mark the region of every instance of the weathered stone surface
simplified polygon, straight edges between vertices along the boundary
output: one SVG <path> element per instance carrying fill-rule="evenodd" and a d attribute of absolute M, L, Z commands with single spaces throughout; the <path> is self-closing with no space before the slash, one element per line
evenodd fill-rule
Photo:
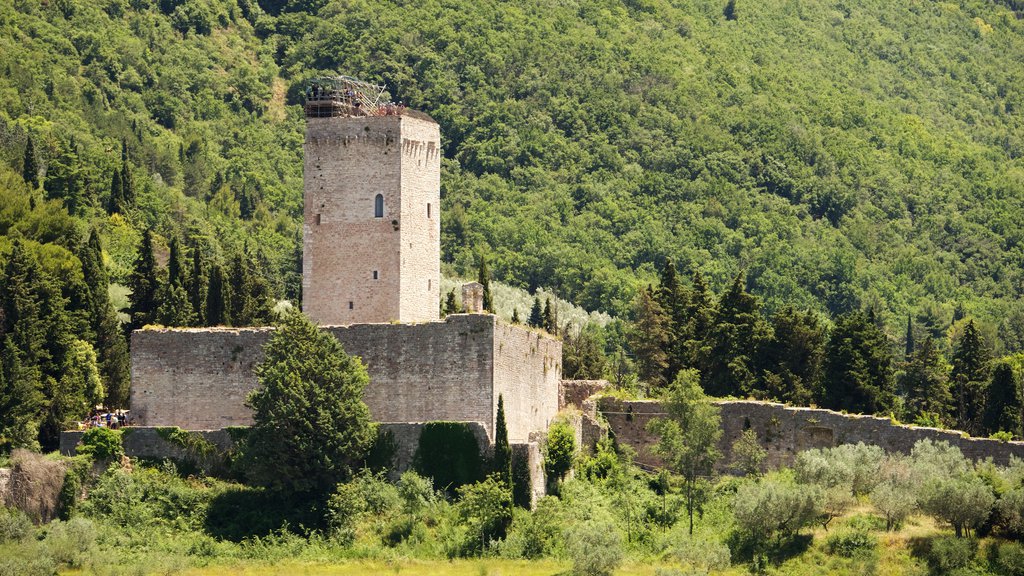
<path fill-rule="evenodd" d="M 561 343 L 546 335 L 520 327 L 502 324 L 492 315 L 450 315 L 445 321 L 419 324 L 361 324 L 326 328 L 341 341 L 347 352 L 361 357 L 367 366 L 371 381 L 363 396 L 375 420 L 385 422 L 420 422 L 444 420 L 483 423 L 489 436 L 493 436 L 499 394 L 504 396 L 510 442 L 524 442 L 532 431 L 545 430 L 557 411 L 561 361 Z M 205 430 L 251 424 L 251 411 L 243 405 L 247 395 L 257 384 L 253 370 L 263 357 L 262 348 L 272 333 L 273 328 L 145 329 L 132 334 L 132 416 L 139 426 L 177 426 L 184 429 Z"/>
<path fill-rule="evenodd" d="M 606 389 L 611 384 L 606 380 L 562 380 L 559 384 L 559 410 L 572 406 L 582 408 L 584 401 L 594 395 Z"/>
<path fill-rule="evenodd" d="M 936 441 L 945 441 L 961 450 L 967 458 L 976 461 L 992 458 L 996 464 L 1006 464 L 1012 455 L 1024 459 L 1024 443 L 965 437 L 962 432 L 894 424 L 886 417 L 844 414 L 823 409 L 791 407 L 776 403 L 752 401 L 717 401 L 721 411 L 723 434 L 719 446 L 723 456 L 719 463 L 719 469 L 726 469 L 731 463 L 731 446 L 747 428 L 754 429 L 762 446 L 768 451 L 764 465 L 769 468 L 791 465 L 797 453 L 807 449 L 859 443 L 877 445 L 890 452 L 909 453 L 917 441 L 927 438 Z M 658 438 L 646 431 L 646 423 L 665 414 L 658 401 L 626 401 L 605 397 L 598 402 L 598 409 L 607 421 L 617 440 L 634 448 L 637 452 L 636 462 L 657 467 L 661 463 L 651 450 Z"/>
<path fill-rule="evenodd" d="M 304 176 L 303 309 L 315 321 L 324 325 L 399 321 L 419 322 L 439 319 L 440 269 L 440 134 L 438 125 L 429 119 L 408 116 L 307 118 Z M 383 196 L 383 213 L 376 215 L 376 196 Z"/>

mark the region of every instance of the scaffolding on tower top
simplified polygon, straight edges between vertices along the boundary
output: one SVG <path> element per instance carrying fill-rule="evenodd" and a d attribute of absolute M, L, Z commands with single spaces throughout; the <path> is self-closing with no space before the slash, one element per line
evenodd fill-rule
<path fill-rule="evenodd" d="M 373 84 L 348 76 L 314 78 L 305 91 L 305 112 L 307 117 L 312 118 L 343 116 L 377 116 L 400 115 L 405 109 L 405 105 L 392 103 L 387 96 L 385 86 Z"/>

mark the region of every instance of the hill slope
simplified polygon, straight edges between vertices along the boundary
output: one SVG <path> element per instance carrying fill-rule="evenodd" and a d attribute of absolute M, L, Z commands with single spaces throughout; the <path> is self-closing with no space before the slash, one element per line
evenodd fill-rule
<path fill-rule="evenodd" d="M 297 103 L 306 79 L 321 72 L 341 72 L 388 83 L 395 98 L 428 112 L 440 121 L 445 139 L 443 257 L 452 273 L 470 275 L 475 250 L 488 250 L 496 278 L 523 287 L 549 286 L 588 308 L 624 312 L 637 286 L 656 280 L 656 270 L 669 256 L 685 270 L 699 269 L 719 288 L 741 269 L 771 311 L 785 302 L 835 313 L 863 306 L 877 306 L 895 333 L 908 312 L 941 329 L 959 312 L 999 322 L 1009 350 L 1024 345 L 1024 309 L 1016 303 L 1024 285 L 1024 159 L 1024 35 L 1010 5 L 984 1 L 887 3 L 872 0 L 738 1 L 730 13 L 723 2 L 654 0 L 551 2 L 417 2 L 196 0 L 53 2 L 44 7 L 20 0 L 0 8 L 0 132 L 5 170 L 20 172 L 26 130 L 41 137 L 44 165 L 60 155 L 60 146 L 73 136 L 91 196 L 102 207 L 120 140 L 126 140 L 144 192 L 130 223 L 203 238 L 216 252 L 248 242 L 265 254 L 278 293 L 294 295 L 301 191 L 301 119 Z M 108 225 L 101 209 L 85 209 L 79 219 Z"/>

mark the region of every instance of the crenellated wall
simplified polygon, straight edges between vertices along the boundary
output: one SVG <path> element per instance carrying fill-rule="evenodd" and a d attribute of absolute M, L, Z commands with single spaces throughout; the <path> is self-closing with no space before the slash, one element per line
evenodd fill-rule
<path fill-rule="evenodd" d="M 531 432 L 545 429 L 558 410 L 558 384 L 560 379 L 561 343 L 541 333 L 499 323 L 493 315 L 450 315 L 445 321 L 416 324 L 362 324 L 325 328 L 338 338 L 347 352 L 361 357 L 367 366 L 371 381 L 363 396 L 375 420 L 382 422 L 422 422 L 443 420 L 484 423 L 488 435 L 493 437 L 498 393 L 505 397 L 509 439 L 513 442 L 527 442 Z M 243 405 L 246 396 L 257 384 L 253 370 L 263 357 L 262 348 L 274 330 L 270 328 L 210 328 L 206 329 L 154 329 L 135 331 L 132 336 L 132 374 L 131 407 L 135 423 L 141 426 L 176 426 L 186 429 L 216 429 L 251 424 L 251 411 Z"/>
<path fill-rule="evenodd" d="M 731 462 L 731 446 L 747 428 L 754 430 L 761 444 L 768 452 L 764 465 L 769 468 L 791 465 L 797 453 L 810 448 L 820 448 L 861 442 L 879 446 L 890 452 L 909 453 L 916 442 L 926 438 L 936 441 L 945 441 L 959 448 L 967 458 L 977 461 L 992 458 L 996 464 L 1006 464 L 1012 455 L 1024 459 L 1024 442 L 1004 442 L 997 440 L 966 437 L 961 432 L 895 424 L 888 418 L 846 414 L 824 409 L 792 407 L 776 403 L 753 401 L 730 401 L 715 402 L 721 409 L 723 434 L 719 446 L 723 456 L 719 463 L 719 469 L 727 469 Z M 637 451 L 636 462 L 657 467 L 661 463 L 651 450 L 658 438 L 646 431 L 646 425 L 653 419 L 665 415 L 658 401 L 626 401 L 605 397 L 598 400 L 598 410 L 608 422 L 611 431 L 618 441 L 629 445 Z"/>

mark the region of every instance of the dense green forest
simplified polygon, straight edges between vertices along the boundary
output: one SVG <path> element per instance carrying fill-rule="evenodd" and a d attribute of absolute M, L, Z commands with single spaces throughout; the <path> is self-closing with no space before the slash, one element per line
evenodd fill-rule
<path fill-rule="evenodd" d="M 480 254 L 486 254 L 495 280 L 532 291 L 541 286 L 584 307 L 627 319 L 596 334 L 566 335 L 569 350 L 617 379 L 634 370 L 655 388 L 684 367 L 697 367 L 711 393 L 774 397 L 950 424 L 983 420 L 984 397 L 993 378 L 987 360 L 1024 350 L 1024 244 L 1024 129 L 1024 34 L 1019 1 L 895 4 L 868 0 L 785 2 L 651 0 L 499 3 L 205 0 L 16 0 L 0 5 L 0 242 L 3 352 L 1 412 L 31 415 L 44 444 L 88 403 L 123 404 L 126 394 L 125 329 L 146 325 L 245 324 L 267 322 L 274 299 L 300 300 L 302 91 L 312 76 L 344 73 L 387 84 L 391 97 L 436 117 L 444 136 L 442 254 L 446 275 L 473 278 Z M 986 368 L 958 373 L 956 355 L 970 323 Z M 667 323 L 669 343 L 634 337 L 648 321 Z M 666 296 L 664 283 L 670 260 L 680 271 L 679 303 Z M 852 396 L 831 397 L 824 383 L 871 382 Z M 0 445 L 20 444 L 33 434 L 17 425 L 0 430 Z M 962 397 L 934 395 L 960 379 Z M 777 361 L 803 345 L 804 363 Z M 879 364 L 869 375 L 857 362 Z"/>

